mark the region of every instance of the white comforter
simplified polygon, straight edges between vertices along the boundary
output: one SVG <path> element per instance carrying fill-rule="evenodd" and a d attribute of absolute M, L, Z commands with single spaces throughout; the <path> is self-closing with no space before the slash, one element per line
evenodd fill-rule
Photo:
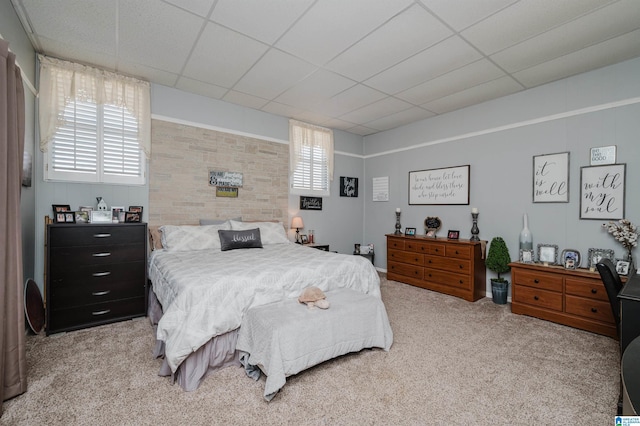
<path fill-rule="evenodd" d="M 165 342 L 165 357 L 173 373 L 185 358 L 213 337 L 238 328 L 244 312 L 251 307 L 298 296 L 305 287 L 316 286 L 325 291 L 338 288 L 349 288 L 365 293 L 380 297 L 379 277 L 373 265 L 364 257 L 332 253 L 291 243 L 268 245 L 261 248 L 221 251 L 207 250 L 180 252 L 161 250 L 153 251 L 149 263 L 149 275 L 156 295 L 163 308 L 164 313 L 157 327 L 157 338 Z"/>

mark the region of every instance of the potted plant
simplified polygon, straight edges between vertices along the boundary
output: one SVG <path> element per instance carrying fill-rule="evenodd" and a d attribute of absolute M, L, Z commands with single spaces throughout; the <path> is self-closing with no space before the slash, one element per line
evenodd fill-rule
<path fill-rule="evenodd" d="M 500 237 L 494 237 L 491 242 L 485 263 L 487 268 L 497 273 L 497 278 L 491 278 L 493 302 L 497 304 L 507 304 L 507 294 L 509 282 L 505 279 L 501 277 L 501 274 L 508 272 L 510 269 L 509 263 L 511 262 L 510 256 L 505 241 Z"/>

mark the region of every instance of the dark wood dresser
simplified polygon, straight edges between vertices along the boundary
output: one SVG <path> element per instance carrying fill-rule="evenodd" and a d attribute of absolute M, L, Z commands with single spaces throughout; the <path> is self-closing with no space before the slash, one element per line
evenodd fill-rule
<path fill-rule="evenodd" d="M 147 223 L 132 223 L 110 224 L 47 224 L 47 278 L 45 288 L 46 314 L 46 334 L 75 330 L 128 319 L 146 314 L 147 252 Z"/>
<path fill-rule="evenodd" d="M 570 270 L 560 266 L 545 266 L 541 264 L 528 264 L 515 262 L 510 264 L 512 281 L 512 312 L 518 314 L 524 314 L 616 338 L 617 332 L 615 323 L 606 291 L 598 272 L 592 272 L 587 269 Z"/>
<path fill-rule="evenodd" d="M 476 301 L 486 296 L 486 271 L 481 242 L 477 242 L 466 240 L 451 240 L 444 238 L 435 238 L 423 236 L 407 236 L 392 234 L 387 234 L 387 279 L 397 281 L 459 297 L 469 301 Z"/>

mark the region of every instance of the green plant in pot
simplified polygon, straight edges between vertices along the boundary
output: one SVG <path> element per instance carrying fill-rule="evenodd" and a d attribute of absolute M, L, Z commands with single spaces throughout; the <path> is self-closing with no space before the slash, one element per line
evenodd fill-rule
<path fill-rule="evenodd" d="M 491 278 L 492 290 L 492 295 L 494 303 L 499 304 L 507 304 L 507 294 L 509 282 L 505 278 L 501 278 L 501 274 L 508 272 L 510 268 L 509 264 L 511 261 L 508 249 L 504 240 L 500 237 L 494 237 L 491 242 L 485 263 L 487 268 L 496 273 L 497 273 L 497 278 Z"/>

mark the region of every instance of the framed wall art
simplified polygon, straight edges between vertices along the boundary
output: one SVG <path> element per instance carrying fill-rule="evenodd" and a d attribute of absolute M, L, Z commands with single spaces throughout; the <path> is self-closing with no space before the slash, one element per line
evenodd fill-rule
<path fill-rule="evenodd" d="M 618 220 L 624 218 L 625 210 L 625 186 L 626 164 L 622 164 L 591 166 L 587 166 L 581 167 L 581 180 L 580 219 L 613 220 Z"/>
<path fill-rule="evenodd" d="M 470 165 L 409 172 L 409 205 L 469 205 L 470 177 Z"/>
<path fill-rule="evenodd" d="M 340 177 L 340 197 L 358 197 L 358 178 L 354 177 Z"/>
<path fill-rule="evenodd" d="M 533 203 L 569 202 L 569 152 L 562 152 L 553 154 L 539 155 L 533 157 Z"/>
<path fill-rule="evenodd" d="M 322 210 L 322 197 L 316 197 L 300 196 L 300 206 L 299 206 L 301 210 Z"/>

